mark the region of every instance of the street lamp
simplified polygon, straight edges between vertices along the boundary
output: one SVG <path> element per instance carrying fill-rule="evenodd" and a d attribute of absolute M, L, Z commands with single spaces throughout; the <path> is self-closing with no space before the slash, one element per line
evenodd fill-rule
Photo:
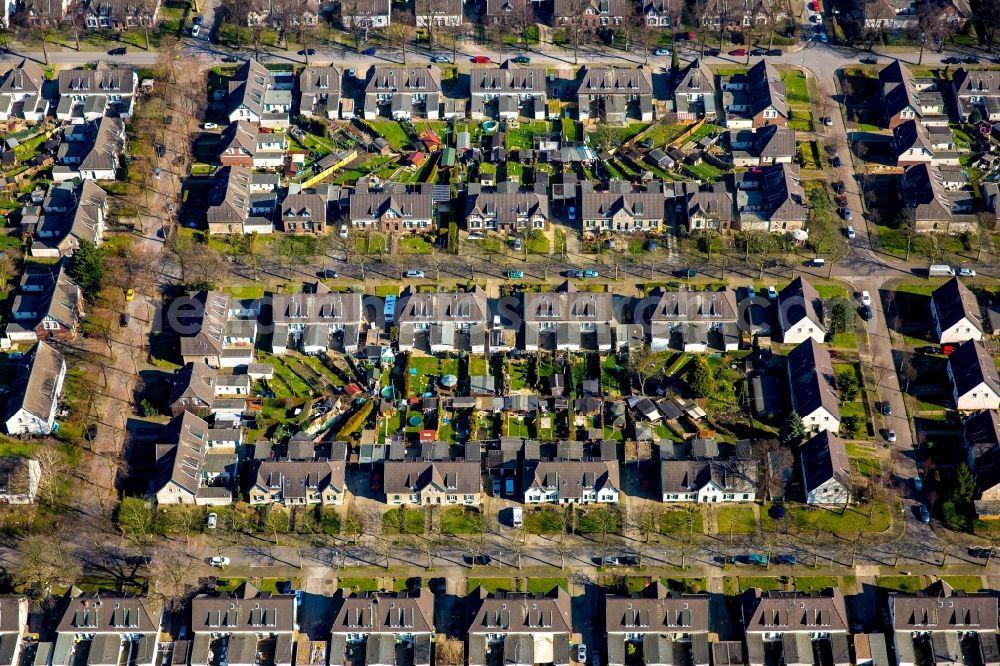
<path fill-rule="evenodd" d="M 920 36 L 920 48 L 918 60 L 918 65 L 922 64 L 922 58 L 926 41 L 926 33 L 923 31 L 921 31 Z"/>

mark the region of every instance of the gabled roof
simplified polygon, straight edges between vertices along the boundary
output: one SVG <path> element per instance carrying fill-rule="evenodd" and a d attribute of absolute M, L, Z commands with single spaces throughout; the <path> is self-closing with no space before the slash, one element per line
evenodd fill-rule
<path fill-rule="evenodd" d="M 1000 72 L 989 70 L 971 70 L 964 68 L 960 68 L 955 72 L 952 83 L 958 95 L 981 96 L 1000 96 Z M 4 92 L 1 87 L 0 92 Z"/>
<path fill-rule="evenodd" d="M 943 332 L 964 320 L 969 321 L 981 334 L 983 330 L 981 311 L 976 298 L 969 288 L 956 277 L 954 277 L 935 289 L 931 296 L 938 323 Z"/>
<path fill-rule="evenodd" d="M 773 125 L 769 125 L 757 129 L 754 133 L 755 151 L 758 157 L 776 159 L 796 155 L 796 134 L 794 129 Z"/>
<path fill-rule="evenodd" d="M 194 398 L 206 405 L 211 405 L 215 396 L 213 385 L 216 372 L 203 363 L 188 363 L 175 372 L 175 387 L 169 403 L 173 404 L 182 398 Z"/>
<path fill-rule="evenodd" d="M 887 116 L 891 117 L 908 107 L 912 108 L 917 115 L 921 114 L 919 105 L 916 100 L 916 93 L 912 75 L 908 69 L 901 64 L 899 60 L 895 60 L 879 71 L 879 79 L 881 84 L 883 101 L 886 109 Z"/>
<path fill-rule="evenodd" d="M 469 628 L 469 634 L 507 634 L 524 633 L 528 634 L 567 633 L 572 632 L 571 607 L 571 596 L 560 586 L 547 596 L 533 595 L 526 593 L 499 593 L 495 596 L 491 596 L 480 586 L 470 595 L 469 606 L 473 618 Z"/>
<path fill-rule="evenodd" d="M 763 592 L 758 588 L 751 588 L 742 595 L 742 616 L 746 633 L 825 632 L 842 633 L 848 631 L 848 621 L 843 594 L 835 588 L 821 594 L 775 591 Z"/>
<path fill-rule="evenodd" d="M 202 304 L 198 321 L 191 321 L 191 327 L 198 326 L 198 331 L 192 335 L 181 336 L 180 343 L 182 356 L 207 355 L 216 355 L 222 352 L 226 324 L 229 318 L 232 299 L 227 293 L 219 291 L 208 291 L 200 294 L 196 297 Z"/>
<path fill-rule="evenodd" d="M 422 491 L 429 486 L 433 486 L 441 492 L 449 494 L 477 494 L 481 492 L 480 462 L 475 461 L 386 461 L 384 465 L 385 482 L 384 486 L 386 495 L 408 495 Z"/>
<path fill-rule="evenodd" d="M 124 149 L 125 125 L 121 119 L 102 116 L 93 126 L 92 142 L 89 147 L 79 166 L 79 170 L 105 170 L 114 168 L 118 157 Z"/>
<path fill-rule="evenodd" d="M 674 493 L 685 494 L 698 492 L 712 483 L 719 487 L 723 492 L 740 493 L 752 493 L 755 489 L 755 484 L 746 465 L 738 460 L 720 461 L 693 461 L 661 460 L 661 485 L 663 493 Z"/>
<path fill-rule="evenodd" d="M 425 67 L 395 67 L 375 66 L 366 86 L 365 93 L 370 94 L 390 92 L 409 93 L 429 93 L 441 91 L 441 74 L 439 68 L 433 65 L 429 65 Z"/>
<path fill-rule="evenodd" d="M 191 602 L 191 624 L 193 632 L 258 633 L 262 632 L 289 633 L 295 629 L 295 618 L 296 596 L 291 594 L 273 594 L 260 591 L 248 583 L 244 583 L 233 593 L 197 595 Z"/>
<path fill-rule="evenodd" d="M 800 455 L 804 472 L 804 485 L 807 492 L 814 490 L 830 480 L 835 480 L 846 487 L 849 481 L 851 473 L 850 461 L 848 457 L 844 443 L 840 438 L 828 431 L 823 431 L 813 437 L 800 447 Z"/>
<path fill-rule="evenodd" d="M 299 75 L 299 89 L 302 94 L 338 94 L 341 90 L 342 75 L 340 69 L 332 66 L 310 66 L 303 68 Z"/>
<path fill-rule="evenodd" d="M 779 292 L 778 300 L 782 313 L 782 318 L 787 330 L 791 328 L 804 319 L 808 319 L 819 327 L 825 330 L 817 308 L 822 303 L 817 290 L 806 280 L 799 276 Z"/>
<path fill-rule="evenodd" d="M 325 225 L 327 221 L 327 204 L 325 199 L 314 193 L 300 193 L 287 195 L 281 206 L 281 217 L 283 222 L 304 220 L 311 222 L 315 225 Z"/>
<path fill-rule="evenodd" d="M 733 218 L 733 199 L 729 192 L 698 191 L 689 198 L 687 211 L 689 218 L 700 217 L 716 220 L 723 226 L 730 224 Z"/>
<path fill-rule="evenodd" d="M 463 4 L 462 0 L 435 0 L 435 2 L 421 3 L 416 3 L 416 17 L 455 16 L 463 16 Z"/>
<path fill-rule="evenodd" d="M 405 219 L 420 220 L 426 220 L 432 218 L 433 202 L 430 194 L 381 192 L 355 193 L 350 197 L 350 219 L 353 221 L 378 219 L 388 214 Z"/>
<path fill-rule="evenodd" d="M 528 323 L 561 323 L 565 322 L 586 323 L 609 323 L 612 319 L 612 294 L 605 292 L 581 292 L 571 283 L 565 282 L 556 291 L 546 292 L 523 292 L 524 321 Z"/>
<path fill-rule="evenodd" d="M 606 629 L 608 633 L 700 633 L 709 631 L 709 608 L 707 595 L 670 595 L 667 589 L 659 580 L 645 587 L 638 597 L 606 596 L 605 603 Z"/>
<path fill-rule="evenodd" d="M 521 68 L 511 67 L 510 61 L 506 61 L 498 67 L 484 68 L 476 68 L 470 71 L 470 82 L 471 94 L 533 94 L 537 95 L 546 93 L 546 68 Z"/>
<path fill-rule="evenodd" d="M 47 318 L 58 322 L 68 328 L 74 328 L 80 316 L 79 306 L 82 294 L 80 289 L 68 275 L 66 270 L 67 262 L 62 260 L 52 266 L 39 266 L 37 270 L 27 269 L 22 277 L 20 293 L 15 297 L 12 312 L 37 312 L 39 319 L 35 323 Z M 25 287 L 30 284 L 30 291 Z"/>
<path fill-rule="evenodd" d="M 272 298 L 272 319 L 275 324 L 359 324 L 361 320 L 362 295 L 357 293 L 329 292 L 320 293 L 274 294 Z"/>
<path fill-rule="evenodd" d="M 932 153 L 930 142 L 927 131 L 923 124 L 911 119 L 903 122 L 893 128 L 893 134 L 894 144 L 897 156 L 901 155 L 908 150 L 915 148 L 922 148 Z"/>
<path fill-rule="evenodd" d="M 791 350 L 787 357 L 788 373 L 791 383 L 790 392 L 794 409 L 800 416 L 804 417 L 823 407 L 833 417 L 840 421 L 839 401 L 835 393 L 835 377 L 829 351 L 810 337 Z"/>
<path fill-rule="evenodd" d="M 79 69 L 65 70 L 58 72 L 58 88 L 60 96 L 101 95 L 129 95 L 134 94 L 136 75 L 132 69 L 112 69 L 102 64 L 93 69 Z"/>
<path fill-rule="evenodd" d="M 666 198 L 663 193 L 633 191 L 624 193 L 608 192 L 594 192 L 582 194 L 581 203 L 581 215 L 583 220 L 612 220 L 616 214 L 623 212 L 634 219 L 651 220 L 663 220 L 665 215 Z"/>
<path fill-rule="evenodd" d="M 773 107 L 784 118 L 790 117 L 785 84 L 781 79 L 780 75 L 770 60 L 762 59 L 749 69 L 746 74 L 747 87 L 750 104 L 750 115 L 755 115 L 769 107 Z"/>
<path fill-rule="evenodd" d="M 42 85 L 44 80 L 44 74 L 39 66 L 32 61 L 25 58 L 6 72 L 0 80 L 0 94 L 16 94 L 33 92 L 39 96 L 42 91 Z"/>
<path fill-rule="evenodd" d="M 969 340 L 954 348 L 948 359 L 954 381 L 957 396 L 961 397 L 985 383 L 995 394 L 1000 395 L 1000 375 L 992 358 L 987 352 L 983 342 L 976 340 Z"/>
<path fill-rule="evenodd" d="M 581 2 L 574 0 L 555 0 L 554 9 L 554 15 L 558 17 L 569 16 L 576 16 L 582 13 L 593 15 L 625 18 L 631 6 L 627 0 L 585 0 Z"/>
<path fill-rule="evenodd" d="M 85 634 L 95 634 L 156 633 L 159 628 L 159 622 L 155 620 L 147 607 L 145 599 L 110 595 L 84 594 L 69 599 L 57 628 L 57 633 L 62 635 Z"/>
<path fill-rule="evenodd" d="M 26 355 L 22 364 L 18 369 L 16 377 L 10 388 L 8 396 L 7 419 L 22 409 L 44 421 L 48 419 L 59 397 L 56 391 L 59 375 L 65 367 L 64 355 L 45 342 L 39 341 Z"/>
<path fill-rule="evenodd" d="M 735 292 L 727 288 L 716 292 L 683 291 L 679 292 L 664 292 L 659 295 L 659 300 L 650 317 L 651 322 L 661 321 L 674 322 L 735 322 L 737 318 Z"/>
<path fill-rule="evenodd" d="M 650 95 L 652 91 L 652 82 L 650 70 L 643 66 L 629 68 L 617 67 L 585 66 L 577 93 L 581 95 L 601 95 L 614 94 L 637 95 Z"/>
<path fill-rule="evenodd" d="M 481 287 L 475 286 L 472 290 L 465 292 L 417 292 L 409 289 L 400 299 L 395 320 L 400 324 L 412 323 L 463 322 L 485 322 L 488 318 L 488 307 L 486 293 Z"/>
<path fill-rule="evenodd" d="M 341 493 L 345 488 L 345 470 L 343 461 L 282 461 L 262 461 L 258 463 L 254 478 L 254 485 L 271 490 L 280 490 L 284 502 L 294 498 L 305 500 L 308 491 L 323 492 L 330 487 Z"/>
<path fill-rule="evenodd" d="M 229 113 L 244 106 L 258 115 L 264 115 L 264 98 L 272 83 L 272 76 L 268 69 L 256 60 L 251 58 L 242 65 L 229 82 Z"/>
<path fill-rule="evenodd" d="M 957 593 L 944 581 L 940 581 L 918 595 L 890 594 L 893 630 L 914 632 L 935 631 L 945 631 L 964 632 L 971 631 L 996 632 L 998 627 L 998 606 L 996 597 L 988 593 Z"/>
<path fill-rule="evenodd" d="M 710 94 L 715 92 L 715 75 L 704 62 L 697 58 L 689 63 L 683 71 L 680 79 L 674 91 L 674 94 L 700 93 L 705 94 Z"/>
<path fill-rule="evenodd" d="M 417 634 L 434 632 L 434 597 L 427 589 L 421 589 L 413 595 L 379 592 L 356 594 L 348 594 L 342 589 L 338 595 L 337 609 L 331 632 L 335 634 L 353 633 L 376 634 L 386 633 L 391 634 L 407 633 Z"/>
<path fill-rule="evenodd" d="M 558 491 L 560 499 L 581 498 L 586 490 L 597 492 L 605 488 L 620 490 L 618 462 L 614 460 L 608 461 L 581 460 L 565 461 L 552 461 L 524 460 L 524 490 L 535 488 Z"/>
<path fill-rule="evenodd" d="M 468 197 L 466 216 L 478 216 L 486 218 L 495 218 L 498 224 L 505 225 L 516 225 L 518 219 L 529 218 L 539 214 L 547 220 L 549 216 L 548 195 L 526 192 L 515 192 L 513 193 L 482 193 Z"/>
<path fill-rule="evenodd" d="M 186 410 L 171 420 L 166 427 L 157 448 L 164 450 L 163 456 L 158 455 L 158 464 L 160 471 L 158 482 L 158 491 L 170 481 L 195 495 L 199 487 L 205 464 L 205 459 L 209 448 L 208 441 L 209 426 L 204 420 Z"/>
<path fill-rule="evenodd" d="M 768 219 L 775 221 L 795 221 L 807 219 L 806 200 L 805 193 L 800 181 L 798 165 L 782 163 L 762 167 L 761 188 L 767 204 L 767 211 Z"/>

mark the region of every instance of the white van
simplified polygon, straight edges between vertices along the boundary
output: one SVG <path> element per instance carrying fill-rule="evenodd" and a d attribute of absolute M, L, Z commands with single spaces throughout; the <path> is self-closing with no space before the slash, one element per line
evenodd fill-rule
<path fill-rule="evenodd" d="M 938 264 L 940 265 L 930 265 L 928 271 L 928 277 L 954 277 L 956 273 L 954 269 L 948 265 Z"/>
<path fill-rule="evenodd" d="M 514 507 L 512 511 L 512 525 L 515 527 L 523 527 L 523 509 L 519 507 Z"/>

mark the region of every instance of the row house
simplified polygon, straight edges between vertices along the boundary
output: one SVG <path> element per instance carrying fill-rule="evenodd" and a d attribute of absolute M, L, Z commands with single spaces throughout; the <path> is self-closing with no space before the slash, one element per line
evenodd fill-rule
<path fill-rule="evenodd" d="M 523 294 L 523 348 L 527 351 L 578 351 L 583 350 L 610 351 L 612 347 L 612 326 L 613 320 L 612 297 L 610 293 L 580 291 L 573 283 L 567 281 L 550 292 L 528 292 Z"/>
<path fill-rule="evenodd" d="M 915 231 L 919 233 L 940 233 L 957 234 L 976 229 L 976 201 L 974 193 L 968 189 L 961 189 L 966 183 L 965 175 L 953 174 L 951 170 L 925 163 L 917 163 L 905 168 L 903 175 L 899 182 L 900 197 L 904 207 L 912 211 Z"/>
<path fill-rule="evenodd" d="M 977 491 L 974 504 L 977 516 L 983 520 L 1000 518 L 1000 412 L 993 410 L 976 412 L 965 419 L 963 426 L 964 432 L 964 441 L 967 451 L 967 463 L 975 475 Z"/>
<path fill-rule="evenodd" d="M 308 66 L 303 68 L 298 77 L 299 97 L 299 113 L 306 117 L 324 117 L 328 119 L 335 119 L 339 117 L 342 91 L 342 71 L 334 66 Z"/>
<path fill-rule="evenodd" d="M 398 302 L 394 320 L 399 332 L 398 344 L 400 351 L 420 350 L 426 353 L 445 353 L 459 351 L 482 355 L 486 350 L 486 328 L 489 315 L 486 292 L 478 286 L 467 292 L 419 292 L 409 289 Z"/>
<path fill-rule="evenodd" d="M 740 333 L 737 323 L 738 319 L 735 292 L 728 288 L 721 291 L 700 291 L 661 292 L 655 307 L 649 315 L 649 348 L 654 351 L 672 350 L 693 353 L 734 351 L 739 348 Z"/>
<path fill-rule="evenodd" d="M 160 3 L 156 0 L 151 4 L 126 0 L 91 0 L 84 8 L 82 12 L 83 25 L 89 30 L 111 30 L 120 31 L 153 27 L 157 22 Z"/>
<path fill-rule="evenodd" d="M 484 10 L 480 21 L 485 25 L 497 24 L 504 25 L 518 25 L 524 23 L 526 18 L 533 17 L 531 0 L 486 0 Z"/>
<path fill-rule="evenodd" d="M 807 431 L 830 431 L 835 433 L 839 430 L 841 417 L 836 390 L 836 380 L 829 351 L 812 338 L 808 338 L 790 351 L 786 359 L 792 409 L 801 419 Z"/>
<path fill-rule="evenodd" d="M 606 234 L 657 233 L 664 227 L 666 212 L 666 198 L 663 192 L 646 192 L 632 191 L 619 193 L 610 192 L 589 192 L 581 195 L 581 223 L 584 236 L 592 238 Z"/>
<path fill-rule="evenodd" d="M 231 666 L 252 666 L 263 662 L 275 666 L 290 666 L 292 662 L 293 641 L 297 627 L 297 598 L 295 594 L 279 594 L 263 592 L 245 581 L 234 592 L 198 594 L 191 601 L 191 627 L 193 635 L 190 650 L 190 666 L 206 666 L 219 664 L 220 655 L 225 655 L 225 662 Z"/>
<path fill-rule="evenodd" d="M 998 609 L 997 599 L 993 594 L 957 592 L 943 579 L 917 594 L 890 593 L 887 598 L 888 616 L 891 621 L 893 646 L 898 666 L 911 666 L 921 662 L 921 654 L 930 655 L 936 664 L 964 664 L 971 654 L 973 659 L 983 659 L 983 664 L 996 662 L 997 646 Z"/>
<path fill-rule="evenodd" d="M 687 197 L 687 206 L 686 213 L 688 222 L 687 227 L 690 232 L 710 230 L 724 233 L 730 229 L 734 218 L 733 197 L 729 192 L 723 189 L 704 191 L 698 191 Z"/>
<path fill-rule="evenodd" d="M 957 170 L 959 166 L 959 155 L 950 129 L 945 126 L 935 125 L 927 126 L 915 120 L 906 120 L 893 128 L 893 142 L 897 165 L 903 167 L 921 163 L 926 163 L 936 166 L 952 166 Z"/>
<path fill-rule="evenodd" d="M 161 623 L 158 615 L 143 598 L 83 593 L 72 587 L 56 629 L 56 637 L 49 656 L 51 666 L 67 666 L 83 662 L 95 666 L 116 666 L 123 663 L 135 664 L 135 666 L 151 666 L 158 661 Z"/>
<path fill-rule="evenodd" d="M 352 226 L 361 231 L 374 230 L 386 233 L 428 233 L 436 228 L 433 213 L 434 206 L 430 193 L 403 193 L 382 191 L 384 192 L 357 192 L 350 198 L 349 215 Z"/>
<path fill-rule="evenodd" d="M 308 355 L 323 354 L 330 350 L 351 354 L 357 352 L 362 318 L 362 296 L 358 293 L 332 292 L 319 282 L 316 293 L 276 294 L 272 296 L 272 320 L 273 324 L 272 353 L 283 355 L 290 347 Z"/>
<path fill-rule="evenodd" d="M 334 601 L 336 610 L 330 636 L 329 666 L 347 666 L 353 664 L 367 664 L 372 666 L 398 664 L 403 659 L 414 666 L 429 666 L 431 659 L 431 646 L 435 633 L 434 613 L 435 597 L 427 589 L 419 589 L 412 593 L 338 591 Z"/>
<path fill-rule="evenodd" d="M 736 129 L 764 127 L 770 125 L 786 126 L 790 116 L 790 109 L 788 104 L 786 86 L 775 66 L 770 61 L 760 60 L 745 73 L 727 78 L 723 82 L 723 107 L 726 113 L 725 126 Z"/>
<path fill-rule="evenodd" d="M 184 317 L 179 323 L 189 334 L 180 336 L 180 352 L 184 363 L 200 363 L 212 368 L 245 369 L 253 362 L 258 330 L 257 322 L 261 309 L 260 301 L 236 299 L 223 291 L 210 291 L 199 294 L 193 313 L 178 313 L 178 317 Z"/>
<path fill-rule="evenodd" d="M 766 125 L 755 130 L 745 129 L 729 131 L 728 138 L 734 166 L 740 167 L 772 165 L 780 163 L 791 164 L 797 153 L 796 135 L 795 130 L 777 125 Z"/>
<path fill-rule="evenodd" d="M 340 2 L 340 17 L 342 25 L 347 29 L 354 27 L 359 27 L 367 29 L 374 28 L 385 28 L 391 24 L 391 0 L 351 0 L 347 2 Z"/>
<path fill-rule="evenodd" d="M 471 232 L 494 232 L 502 235 L 515 234 L 548 229 L 550 219 L 547 195 L 528 192 L 514 192 L 512 193 L 481 193 L 468 196 L 465 224 L 467 230 Z"/>
<path fill-rule="evenodd" d="M 103 116 L 127 119 L 133 115 L 136 91 L 138 87 L 138 74 L 130 68 L 112 68 L 102 62 L 92 69 L 76 69 L 59 71 L 57 75 L 57 81 L 59 100 L 56 111 L 57 120 L 75 123 L 95 120 Z"/>
<path fill-rule="evenodd" d="M 630 118 L 650 123 L 653 119 L 652 80 L 650 68 L 643 66 L 629 68 L 616 67 L 586 66 L 581 68 L 580 78 L 577 90 L 578 114 L 581 121 L 595 120 L 599 119 L 611 124 L 625 124 Z"/>
<path fill-rule="evenodd" d="M 253 173 L 248 167 L 222 167 L 215 172 L 213 185 L 208 197 L 207 226 L 209 234 L 269 234 L 273 232 L 273 217 L 277 204 L 278 175 Z"/>
<path fill-rule="evenodd" d="M 990 70 L 971 70 L 964 68 L 959 68 L 955 73 L 951 83 L 954 95 L 958 105 L 958 110 L 963 120 L 971 123 L 977 113 L 979 118 L 992 123 L 1000 121 L 1000 73 Z M 0 93 L 4 92 L 2 86 L 0 86 Z"/>
<path fill-rule="evenodd" d="M 849 627 L 844 595 L 836 588 L 810 594 L 799 592 L 773 591 L 764 592 L 758 588 L 752 588 L 743 593 L 740 602 L 747 661 L 751 666 L 762 666 L 768 662 L 765 657 L 777 652 L 776 658 L 787 664 L 812 664 L 814 652 L 821 646 L 812 643 L 826 642 L 829 650 L 834 656 L 834 663 L 846 663 L 844 657 L 850 658 L 847 637 Z"/>
<path fill-rule="evenodd" d="M 984 333 L 981 309 L 974 294 L 962 281 L 955 277 L 935 289 L 930 298 L 930 308 L 937 340 L 940 344 L 951 344 L 974 340 L 983 340 Z"/>
<path fill-rule="evenodd" d="M 314 461 L 268 460 L 256 462 L 256 468 L 252 473 L 252 480 L 248 493 L 250 505 L 279 505 L 288 508 L 296 507 L 341 505 L 346 495 L 345 472 L 346 461 L 342 460 Z"/>
<path fill-rule="evenodd" d="M 641 12 L 645 20 L 645 24 L 649 27 L 669 28 L 673 27 L 674 16 L 679 16 L 681 9 L 680 3 L 675 0 L 642 0 Z"/>
<path fill-rule="evenodd" d="M 737 181 L 736 205 L 738 213 L 738 229 L 748 230 L 783 234 L 804 230 L 808 217 L 806 196 L 800 178 L 798 165 L 780 163 L 764 166 L 744 174 Z"/>
<path fill-rule="evenodd" d="M 64 140 L 59 146 L 56 158 L 58 163 L 52 170 L 53 181 L 60 182 L 77 179 L 84 180 L 115 180 L 125 150 L 127 138 L 125 124 L 122 119 L 98 115 L 96 120 L 82 124 L 74 124 L 64 130 Z"/>
<path fill-rule="evenodd" d="M 245 120 L 240 120 L 231 124 L 223 131 L 219 145 L 219 162 L 224 166 L 234 166 L 261 169 L 278 169 L 284 166 L 284 154 L 288 147 L 288 141 L 285 133 L 273 131 L 267 128 L 256 126 Z"/>
<path fill-rule="evenodd" d="M 319 1 L 313 0 L 295 0 L 291 3 L 283 4 L 276 8 L 272 0 L 254 0 L 247 12 L 247 27 L 269 26 L 277 29 L 281 29 L 287 26 L 293 27 L 313 27 L 318 25 L 321 13 Z"/>
<path fill-rule="evenodd" d="M 28 222 L 26 230 L 31 236 L 30 256 L 41 258 L 55 258 L 72 255 L 82 242 L 102 245 L 109 205 L 107 193 L 92 180 L 85 180 L 78 185 L 70 181 L 51 186 L 39 209 L 30 210 L 26 218 L 22 216 L 22 227 Z"/>
<path fill-rule="evenodd" d="M 709 662 L 709 596 L 702 594 L 672 594 L 661 581 L 655 580 L 638 593 L 630 596 L 609 595 L 605 597 L 605 626 L 607 637 L 608 666 L 622 666 L 633 663 L 632 654 L 638 655 L 641 664 L 674 664 L 678 654 L 682 663 L 689 663 L 693 666 L 706 666 Z"/>
<path fill-rule="evenodd" d="M 880 99 L 884 114 L 885 127 L 891 129 L 907 120 L 917 120 L 926 125 L 947 125 L 948 121 L 941 93 L 937 91 L 935 79 L 929 78 L 918 78 L 913 76 L 909 69 L 896 59 L 879 71 Z"/>
<path fill-rule="evenodd" d="M 11 23 L 43 28 L 56 29 L 67 23 L 73 23 L 74 17 L 70 0 L 24 0 L 23 3 L 4 3 L 4 18 L 10 15 L 11 19 L 2 21 L 6 27 Z"/>
<path fill-rule="evenodd" d="M 441 97 L 441 74 L 438 68 L 432 65 L 424 67 L 395 67 L 373 66 L 370 71 L 368 80 L 365 87 L 363 112 L 365 120 L 372 120 L 382 117 L 390 117 L 397 120 L 411 119 L 415 115 L 431 120 L 438 120 Z"/>
<path fill-rule="evenodd" d="M 596 30 L 606 28 L 616 28 L 627 24 L 635 14 L 634 2 L 630 0 L 554 0 L 553 15 L 553 25 L 558 28 L 573 25 L 579 25 L 588 30 Z"/>
<path fill-rule="evenodd" d="M 467 606 L 472 619 L 468 628 L 466 660 L 469 666 L 484 666 L 495 663 L 495 655 L 502 655 L 505 663 L 520 665 L 547 664 L 554 666 L 569 666 L 571 659 L 569 647 L 571 634 L 573 630 L 571 595 L 558 585 L 547 596 L 499 591 L 491 596 L 480 586 L 469 595 Z"/>
<path fill-rule="evenodd" d="M 521 115 L 540 120 L 547 119 L 546 68 L 516 68 L 509 60 L 497 67 L 475 68 L 470 72 L 470 114 L 472 118 L 479 119 L 486 117 L 501 119 L 516 118 Z"/>
<path fill-rule="evenodd" d="M 38 340 L 68 342 L 75 338 L 84 310 L 84 303 L 81 288 L 67 275 L 67 262 L 61 260 L 54 265 L 27 265 L 21 279 L 11 310 L 12 322 L 7 325 L 5 332 L 6 337 L 16 343 L 32 343 Z"/>
<path fill-rule="evenodd" d="M 574 504 L 617 504 L 621 490 L 617 460 L 525 460 L 523 466 L 523 497 L 526 504 L 554 503 L 563 505 Z"/>
<path fill-rule="evenodd" d="M 49 114 L 50 103 L 43 95 L 44 74 L 37 64 L 25 58 L 0 77 L 0 121 L 5 121 L 20 117 L 29 122 L 40 122 Z"/>
<path fill-rule="evenodd" d="M 715 75 L 701 59 L 695 59 L 683 70 L 672 93 L 678 120 L 699 120 L 703 118 L 713 120 L 717 117 Z M 651 2 L 661 1 L 665 3 L 670 0 L 651 0 Z"/>
<path fill-rule="evenodd" d="M 939 29 L 955 32 L 961 31 L 973 15 L 967 0 L 877 0 L 863 5 L 863 18 L 865 28 L 871 29 L 903 31 L 918 28 L 921 23 L 932 28 L 935 32 Z"/>
<path fill-rule="evenodd" d="M 431 2 L 417 2 L 415 15 L 416 27 L 421 28 L 460 27 L 464 20 L 464 10 L 462 0 L 435 0 Z"/>
<path fill-rule="evenodd" d="M 482 488 L 479 461 L 404 461 L 392 460 L 384 463 L 384 483 L 386 502 L 391 505 L 438 506 L 453 505 L 478 506 L 482 498 Z"/>
<path fill-rule="evenodd" d="M 234 431 L 236 440 L 233 435 L 216 437 L 209 426 L 203 419 L 187 410 L 171 419 L 156 445 L 156 462 L 157 472 L 152 482 L 151 494 L 159 505 L 192 504 L 203 506 L 226 506 L 232 503 L 232 487 L 238 476 L 239 457 L 236 443 L 240 441 L 239 431 Z"/>
<path fill-rule="evenodd" d="M 17 368 L 15 378 L 9 389 L 5 419 L 5 428 L 8 435 L 47 435 L 54 432 L 56 411 L 67 371 L 67 367 L 64 355 L 44 341 L 39 341 L 24 357 Z"/>
<path fill-rule="evenodd" d="M 810 282 L 799 276 L 780 291 L 777 298 L 779 323 L 782 333 L 782 341 L 786 344 L 799 344 L 810 338 L 820 344 L 826 339 L 826 329 L 821 315 L 822 301 L 817 290 Z"/>
<path fill-rule="evenodd" d="M 281 204 L 279 222 L 281 232 L 291 235 L 324 235 L 327 231 L 327 216 L 328 208 L 326 199 L 315 193 L 301 193 L 289 194 Z"/>
<path fill-rule="evenodd" d="M 660 459 L 661 498 L 663 502 L 670 503 L 681 502 L 714 503 L 746 502 L 755 501 L 756 491 L 756 482 L 754 466 L 750 461 L 736 459 L 726 460 L 666 460 Z"/>
<path fill-rule="evenodd" d="M 240 67 L 228 83 L 228 100 L 227 117 L 231 123 L 242 120 L 265 127 L 276 127 L 287 128 L 292 107 L 294 80 L 292 73 L 288 71 L 271 71 L 254 59 L 250 59 Z"/>
<path fill-rule="evenodd" d="M 975 339 L 970 339 L 956 346 L 948 358 L 947 374 L 951 384 L 954 408 L 959 411 L 1000 410 L 1000 377 L 997 367 L 982 341 Z"/>

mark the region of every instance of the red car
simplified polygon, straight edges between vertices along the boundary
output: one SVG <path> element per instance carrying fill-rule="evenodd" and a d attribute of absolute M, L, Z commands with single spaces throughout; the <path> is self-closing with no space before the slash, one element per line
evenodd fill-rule
<path fill-rule="evenodd" d="M 734 56 L 746 56 L 748 50 L 744 49 L 736 49 L 734 50 L 729 51 L 729 55 Z"/>
<path fill-rule="evenodd" d="M 380 488 L 380 473 L 374 472 L 371 476 L 371 491 L 378 491 Z"/>
<path fill-rule="evenodd" d="M 813 0 L 810 4 L 811 9 L 815 12 L 819 12 L 820 10 L 820 5 L 818 0 Z"/>
<path fill-rule="evenodd" d="M 487 64 L 491 63 L 491 59 L 486 56 L 480 55 L 472 57 L 472 61 L 477 64 Z"/>

